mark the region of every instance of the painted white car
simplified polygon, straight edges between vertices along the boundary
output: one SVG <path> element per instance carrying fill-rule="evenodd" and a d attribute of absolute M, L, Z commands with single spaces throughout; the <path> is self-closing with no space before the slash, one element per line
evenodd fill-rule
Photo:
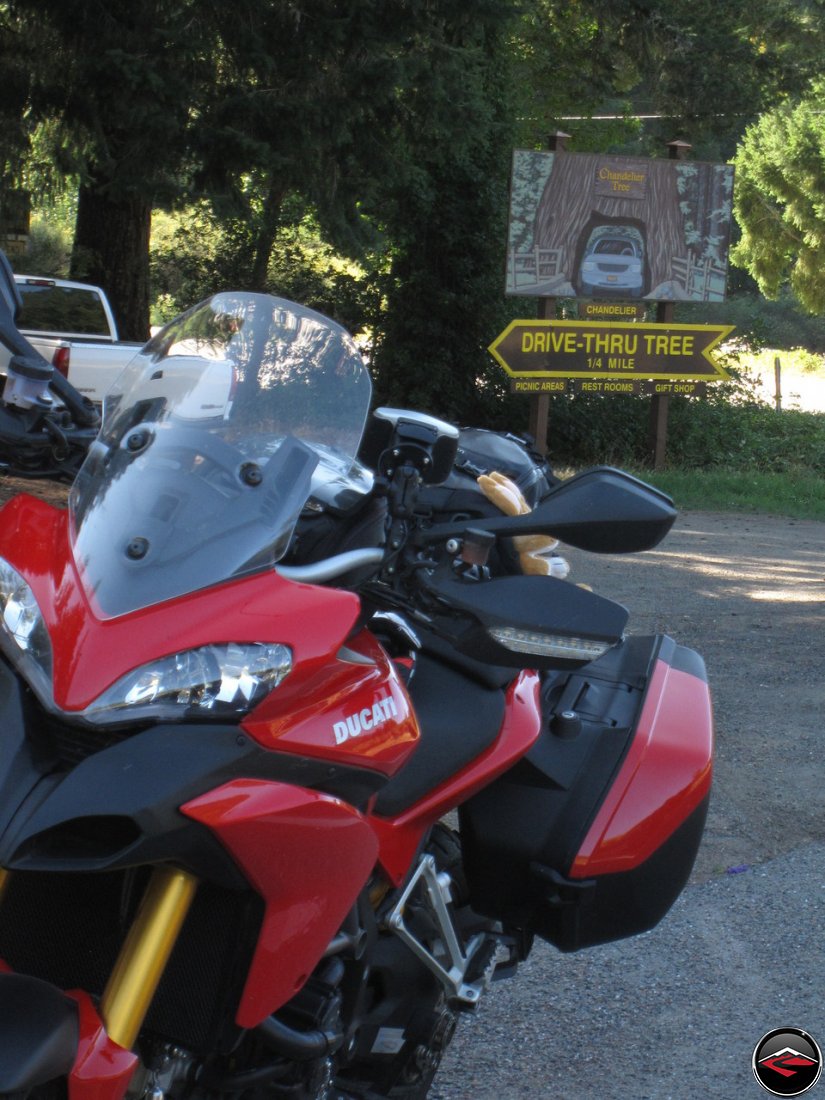
<path fill-rule="evenodd" d="M 640 232 L 632 226 L 600 226 L 592 231 L 585 247 L 579 271 L 580 293 L 586 296 L 640 297 L 644 289 L 644 243 Z"/>

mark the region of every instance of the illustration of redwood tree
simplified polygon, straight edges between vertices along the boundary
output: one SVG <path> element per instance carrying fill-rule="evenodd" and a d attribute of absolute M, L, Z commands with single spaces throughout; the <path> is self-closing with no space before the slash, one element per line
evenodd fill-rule
<path fill-rule="evenodd" d="M 566 154 L 557 156 L 536 211 L 534 240 L 537 247 L 558 248 L 562 250 L 562 267 L 570 282 L 574 282 L 586 239 L 585 228 L 603 219 L 603 224 L 625 224 L 643 228 L 650 290 L 671 279 L 670 257 L 685 254 L 684 226 L 673 163 L 665 160 L 634 161 L 627 158 L 617 158 L 611 166 L 620 171 L 630 169 L 645 172 L 646 178 L 644 198 L 596 195 L 594 185 L 583 185 L 583 180 L 595 183 L 597 167 L 609 159 L 596 154 Z"/>

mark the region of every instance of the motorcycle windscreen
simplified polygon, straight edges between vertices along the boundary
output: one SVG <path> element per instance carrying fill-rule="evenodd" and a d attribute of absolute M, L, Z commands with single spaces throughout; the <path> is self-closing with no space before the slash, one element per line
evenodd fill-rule
<path fill-rule="evenodd" d="M 73 553 L 84 584 L 103 618 L 114 617 L 272 566 L 283 555 L 311 489 L 314 470 L 324 468 L 326 478 L 346 477 L 353 466 L 370 403 L 370 377 L 348 333 L 327 318 L 293 303 L 264 295 L 227 293 L 201 303 L 159 332 L 123 372 L 105 401 L 102 429 L 79 473 L 69 499 Z"/>

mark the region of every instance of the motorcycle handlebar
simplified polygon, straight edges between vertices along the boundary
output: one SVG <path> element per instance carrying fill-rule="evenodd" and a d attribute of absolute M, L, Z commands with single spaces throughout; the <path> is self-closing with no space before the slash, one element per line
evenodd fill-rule
<path fill-rule="evenodd" d="M 276 565 L 278 573 L 288 579 L 304 583 L 319 584 L 342 576 L 355 569 L 380 565 L 384 558 L 385 550 L 378 548 L 365 548 L 345 552 L 317 562 L 304 565 L 292 566 Z"/>

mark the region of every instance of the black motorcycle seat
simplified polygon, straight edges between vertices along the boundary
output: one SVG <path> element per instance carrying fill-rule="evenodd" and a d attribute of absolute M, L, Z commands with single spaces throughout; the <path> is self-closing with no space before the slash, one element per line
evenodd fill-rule
<path fill-rule="evenodd" d="M 441 783 L 457 773 L 493 744 L 501 729 L 505 707 L 505 692 L 499 687 L 487 686 L 425 653 L 420 653 L 416 661 L 415 670 L 408 687 L 420 728 L 420 742 L 412 757 L 399 774 L 389 781 L 378 794 L 373 811 L 382 816 L 394 816 L 404 811 Z"/>

